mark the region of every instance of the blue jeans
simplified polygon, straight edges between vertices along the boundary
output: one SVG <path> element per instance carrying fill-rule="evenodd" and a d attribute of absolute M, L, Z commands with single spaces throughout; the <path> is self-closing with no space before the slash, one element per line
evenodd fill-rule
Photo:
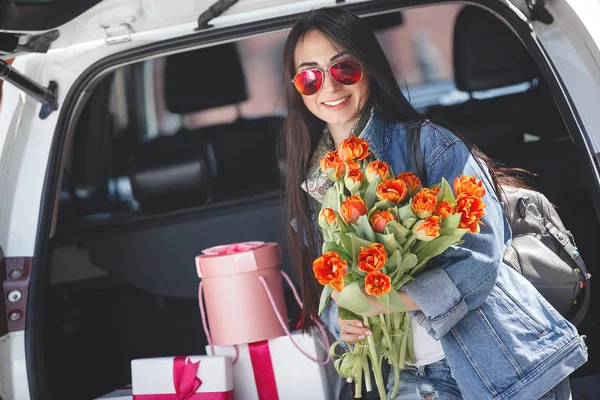
<path fill-rule="evenodd" d="M 397 396 L 393 398 L 388 397 L 389 400 L 421 400 L 425 399 L 450 400 L 462 400 L 461 392 L 451 373 L 451 370 L 445 358 L 443 360 L 418 368 L 410 366 L 400 371 L 400 382 Z M 571 394 L 569 382 L 567 377 L 551 390 L 542 396 L 539 400 L 570 400 Z M 393 388 L 393 374 L 391 371 L 387 387 L 389 397 Z"/>

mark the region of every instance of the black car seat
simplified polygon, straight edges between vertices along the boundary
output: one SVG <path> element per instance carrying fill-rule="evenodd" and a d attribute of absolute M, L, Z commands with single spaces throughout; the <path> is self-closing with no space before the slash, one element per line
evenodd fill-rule
<path fill-rule="evenodd" d="M 86 243 L 93 263 L 117 278 L 154 294 L 176 297 L 197 297 L 198 279 L 195 272 L 194 259 L 204 248 L 227 243 L 252 240 L 277 241 L 283 245 L 284 269 L 291 269 L 286 247 L 284 230 L 286 226 L 279 188 L 279 178 L 275 144 L 279 119 L 267 117 L 253 120 L 239 119 L 233 123 L 192 130 L 182 130 L 170 136 L 157 137 L 140 144 L 131 156 L 129 167 L 133 192 L 143 211 L 136 220 L 127 222 L 96 234 Z M 239 104 L 248 97 L 242 66 L 234 43 L 168 56 L 165 74 L 165 85 L 167 104 L 170 111 L 182 114 L 230 104 Z"/>
<path fill-rule="evenodd" d="M 528 140 L 543 139 L 564 135 L 564 126 L 539 70 L 535 62 L 517 36 L 498 18 L 484 9 L 476 6 L 465 6 L 459 13 L 455 22 L 453 45 L 453 59 L 456 88 L 470 94 L 471 98 L 464 103 L 451 106 L 435 106 L 425 111 L 430 118 L 444 121 L 457 128 L 459 132 L 489 155 L 496 158 L 502 158 L 515 149 L 523 146 Z M 510 94 L 488 96 L 493 91 L 502 91 L 516 84 L 530 85 L 529 89 Z"/>
<path fill-rule="evenodd" d="M 464 103 L 451 106 L 435 106 L 425 112 L 432 119 L 447 122 L 468 140 L 493 158 L 510 167 L 524 168 L 539 175 L 533 182 L 535 186 L 554 200 L 560 197 L 568 187 L 575 189 L 581 185 L 581 180 L 570 179 L 561 186 L 555 180 L 561 171 L 568 173 L 576 168 L 576 163 L 571 162 L 574 154 L 564 152 L 570 142 L 569 135 L 549 90 L 536 63 L 523 44 L 510 28 L 494 15 L 482 8 L 474 6 L 465 6 L 459 13 L 455 24 L 453 58 L 456 86 L 459 90 L 470 93 L 472 97 Z M 502 90 L 517 84 L 530 85 L 528 89 L 516 93 L 478 98 L 476 94 Z"/>

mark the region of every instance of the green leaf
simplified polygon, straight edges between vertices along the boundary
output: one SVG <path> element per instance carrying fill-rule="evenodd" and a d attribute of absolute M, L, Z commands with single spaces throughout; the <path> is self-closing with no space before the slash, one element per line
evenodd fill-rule
<path fill-rule="evenodd" d="M 401 277 L 395 285 L 398 289 L 402 288 L 404 285 L 411 281 L 415 279 L 413 276 L 406 274 Z"/>
<path fill-rule="evenodd" d="M 376 240 L 375 233 L 372 228 L 366 215 L 363 215 L 358 218 L 357 224 L 360 228 L 363 234 L 363 238 L 372 241 L 370 242 L 375 242 Z"/>
<path fill-rule="evenodd" d="M 337 304 L 353 312 L 358 314 L 363 313 L 370 311 L 372 307 L 365 295 L 362 291 L 358 281 L 344 287 L 337 297 Z"/>
<path fill-rule="evenodd" d="M 418 259 L 417 255 L 413 254 L 414 253 L 407 252 L 402 255 L 402 259 L 398 268 L 398 270 L 403 272 L 406 271 L 410 270 L 416 266 L 419 260 Z"/>
<path fill-rule="evenodd" d="M 377 197 L 376 193 L 377 187 L 381 181 L 381 177 L 377 176 L 370 182 L 365 193 L 364 199 L 368 209 L 372 208 L 376 201 L 377 201 Z"/>
<path fill-rule="evenodd" d="M 441 228 L 457 228 L 459 225 L 461 218 L 461 214 L 454 214 L 442 220 L 441 224 Z"/>
<path fill-rule="evenodd" d="M 388 200 L 382 200 L 377 202 L 376 202 L 374 206 L 375 207 L 380 210 L 388 210 L 396 205 L 396 204 Z"/>
<path fill-rule="evenodd" d="M 427 244 L 417 255 L 419 261 L 427 260 L 432 258 L 444 252 L 450 247 L 460 241 L 460 237 L 452 236 L 440 236 Z"/>
<path fill-rule="evenodd" d="M 375 237 L 377 242 L 383 244 L 388 254 L 401 247 L 400 245 L 395 238 L 396 237 L 392 234 L 388 234 L 386 235 L 378 233 L 375 233 Z"/>
<path fill-rule="evenodd" d="M 408 229 L 412 228 L 413 225 L 417 222 L 417 218 L 416 217 L 414 218 L 410 218 L 406 219 L 403 223 L 403 226 Z"/>
<path fill-rule="evenodd" d="M 425 247 L 425 245 L 429 242 L 422 241 L 420 240 L 413 246 L 412 251 L 412 252 L 416 254 L 417 253 Z M 440 230 L 440 235 L 442 235 L 441 231 Z"/>
<path fill-rule="evenodd" d="M 388 310 L 390 306 L 390 298 L 389 293 L 387 293 L 380 296 L 377 296 L 378 299 L 383 306 L 384 306 L 385 310 Z M 389 292 L 393 292 L 394 291 L 393 289 Z"/>
<path fill-rule="evenodd" d="M 367 248 L 369 247 L 374 243 L 367 240 L 365 240 L 359 237 L 355 234 L 349 234 L 350 238 L 351 238 L 352 250 L 352 254 L 353 260 L 357 260 L 359 254 L 361 250 L 361 247 L 365 247 Z"/>
<path fill-rule="evenodd" d="M 342 247 L 347 254 L 349 255 L 353 255 L 353 250 L 351 237 L 346 233 L 339 233 L 338 238 L 338 242 Z"/>
<path fill-rule="evenodd" d="M 442 180 L 440 193 L 438 193 L 438 202 L 445 201 L 447 201 L 454 205 L 456 205 L 456 200 L 454 195 L 453 190 L 450 185 L 445 178 L 442 177 Z"/>
<path fill-rule="evenodd" d="M 362 317 L 342 307 L 338 307 L 338 315 L 340 319 L 345 320 L 362 320 Z"/>
<path fill-rule="evenodd" d="M 392 233 L 397 233 L 403 237 L 405 238 L 408 237 L 411 232 L 410 230 L 406 228 L 397 221 L 391 221 L 386 224 L 385 228 L 389 230 L 391 234 Z"/>
<path fill-rule="evenodd" d="M 326 306 L 328 305 L 330 297 L 333 291 L 333 288 L 329 285 L 325 285 L 321 294 L 318 311 L 318 315 L 320 316 Z"/>
<path fill-rule="evenodd" d="M 327 241 L 323 243 L 322 250 L 323 253 L 331 252 L 332 251 L 337 253 L 348 262 L 350 259 L 349 255 L 343 248 L 343 247 L 334 242 L 329 242 Z"/>
<path fill-rule="evenodd" d="M 330 208 L 339 213 L 340 206 L 339 199 L 339 193 L 336 187 L 336 185 L 332 185 L 332 186 L 328 188 L 323 198 L 322 208 Z"/>
<path fill-rule="evenodd" d="M 399 220 L 403 225 L 406 220 L 412 219 L 415 219 L 416 217 L 412 210 L 411 206 L 411 202 L 409 202 L 409 203 L 403 206 L 398 209 L 398 216 Z"/>
<path fill-rule="evenodd" d="M 398 294 L 397 290 L 393 290 L 388 293 L 389 295 L 389 305 L 388 310 L 391 312 L 399 312 L 406 311 L 406 308 L 399 293 Z"/>

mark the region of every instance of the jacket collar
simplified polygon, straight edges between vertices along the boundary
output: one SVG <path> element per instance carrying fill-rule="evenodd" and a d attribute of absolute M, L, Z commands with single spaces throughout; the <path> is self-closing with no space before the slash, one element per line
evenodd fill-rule
<path fill-rule="evenodd" d="M 358 137 L 365 139 L 369 144 L 370 151 L 371 151 L 376 159 L 382 159 L 388 144 L 390 137 L 388 133 L 389 123 L 386 121 L 373 109 L 371 112 L 371 117 Z"/>

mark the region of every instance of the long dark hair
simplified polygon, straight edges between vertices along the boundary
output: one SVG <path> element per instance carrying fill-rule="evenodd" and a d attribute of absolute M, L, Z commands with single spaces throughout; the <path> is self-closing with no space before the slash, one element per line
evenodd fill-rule
<path fill-rule="evenodd" d="M 312 273 L 312 262 L 319 252 L 320 238 L 311 220 L 311 213 L 308 194 L 301 188 L 301 183 L 305 180 L 309 163 L 325 124 L 311 113 L 303 103 L 301 96 L 290 82 L 295 74 L 294 55 L 297 44 L 302 40 L 308 32 L 316 30 L 328 37 L 334 43 L 347 51 L 362 64 L 365 74 L 370 80 L 370 103 L 379 115 L 389 122 L 402 122 L 425 119 L 423 115 L 413 108 L 401 91 L 389 62 L 377 39 L 368 25 L 357 16 L 339 7 L 317 9 L 307 13 L 298 20 L 289 33 L 284 47 L 283 58 L 283 86 L 285 103 L 287 114 L 283 128 L 283 150 L 287 166 L 285 185 L 289 218 L 295 220 L 295 228 L 290 228 L 289 243 L 303 298 L 302 325 L 305 330 L 311 325 L 311 319 L 316 316 L 320 288 Z M 474 156 L 486 163 L 493 181 L 494 189 L 499 193 L 497 166 L 487 157 L 475 147 L 468 145 Z"/>

